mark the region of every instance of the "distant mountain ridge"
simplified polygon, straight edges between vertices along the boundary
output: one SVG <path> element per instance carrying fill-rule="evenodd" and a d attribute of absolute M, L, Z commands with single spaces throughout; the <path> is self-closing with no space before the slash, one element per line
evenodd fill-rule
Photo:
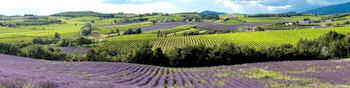
<path fill-rule="evenodd" d="M 201 12 L 201 14 L 216 14 L 220 15 L 223 14 L 227 14 L 223 12 L 208 11 L 209 10 Z"/>
<path fill-rule="evenodd" d="M 291 11 L 282 13 L 280 14 L 299 14 L 295 11 Z"/>
<path fill-rule="evenodd" d="M 345 13 L 349 13 L 350 11 L 350 2 L 342 4 L 328 6 L 314 9 L 302 12 L 301 13 L 317 14 L 334 14 Z"/>

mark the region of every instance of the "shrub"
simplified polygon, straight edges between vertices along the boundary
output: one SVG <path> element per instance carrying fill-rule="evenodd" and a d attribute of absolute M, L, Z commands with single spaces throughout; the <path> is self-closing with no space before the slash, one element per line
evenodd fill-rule
<path fill-rule="evenodd" d="M 53 47 L 48 46 L 36 45 L 30 45 L 26 47 L 20 49 L 21 53 L 21 55 L 27 57 L 43 59 L 50 60 L 66 60 L 66 56 L 67 56 L 61 49 Z"/>

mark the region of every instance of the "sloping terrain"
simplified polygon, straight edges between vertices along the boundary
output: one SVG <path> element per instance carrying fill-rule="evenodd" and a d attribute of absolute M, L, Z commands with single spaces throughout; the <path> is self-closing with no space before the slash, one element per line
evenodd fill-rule
<path fill-rule="evenodd" d="M 350 80 L 348 74 L 350 74 L 350 62 L 345 60 L 331 61 L 306 61 L 284 62 L 273 62 L 250 64 L 227 66 L 192 68 L 170 68 L 123 63 L 103 62 L 68 62 L 46 61 L 0 54 L 0 87 L 21 88 L 41 87 L 60 88 L 139 88 L 137 87 L 146 88 L 173 88 L 171 87 L 180 88 L 262 88 L 266 87 L 273 88 L 284 88 L 288 87 L 292 88 L 309 87 L 311 88 L 346 87 Z"/>
<path fill-rule="evenodd" d="M 317 14 L 335 14 L 346 13 L 350 12 L 350 10 L 347 8 L 350 8 L 350 3 L 346 3 L 342 4 L 334 5 L 318 8 L 314 9 L 303 12 L 302 13 Z"/>

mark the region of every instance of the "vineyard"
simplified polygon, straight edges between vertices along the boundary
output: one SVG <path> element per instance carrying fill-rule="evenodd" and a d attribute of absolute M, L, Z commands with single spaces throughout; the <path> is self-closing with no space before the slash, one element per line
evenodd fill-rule
<path fill-rule="evenodd" d="M 344 60 L 340 61 L 307 61 L 285 62 L 274 62 L 251 64 L 228 66 L 193 68 L 171 68 L 123 63 L 99 62 L 68 62 L 44 61 L 5 55 L 0 55 L 0 86 L 6 87 L 10 87 L 14 85 L 17 87 L 22 87 L 29 86 L 37 88 L 38 87 L 63 88 L 71 87 L 78 88 L 120 88 L 131 87 L 135 88 L 139 87 L 146 88 L 222 88 L 251 88 L 282 87 L 309 87 L 314 88 L 321 87 L 325 88 L 332 87 L 346 87 L 350 79 L 344 79 L 341 77 L 347 77 L 346 74 L 349 74 L 349 61 Z"/>
<path fill-rule="evenodd" d="M 157 38 L 157 34 L 150 34 L 132 35 L 124 36 L 109 38 L 105 44 L 98 47 L 100 48 L 109 49 L 113 48 L 121 51 L 129 51 L 136 48 L 130 48 L 133 47 L 137 47 L 141 46 L 145 43 L 149 43 L 155 47 L 160 47 L 165 50 L 169 50 L 186 46 L 196 45 L 200 45 L 212 46 L 219 45 L 223 43 L 232 43 L 236 44 L 240 46 L 246 46 L 251 47 L 257 49 L 264 49 L 284 44 L 289 44 L 296 45 L 300 39 L 313 39 L 318 37 L 321 35 L 333 30 L 343 34 L 350 33 L 349 27 L 341 27 L 339 28 L 334 28 L 312 29 L 289 30 L 279 31 L 275 31 L 253 32 L 231 33 L 227 34 L 214 34 L 208 35 L 186 36 L 177 36 L 163 37 Z"/>

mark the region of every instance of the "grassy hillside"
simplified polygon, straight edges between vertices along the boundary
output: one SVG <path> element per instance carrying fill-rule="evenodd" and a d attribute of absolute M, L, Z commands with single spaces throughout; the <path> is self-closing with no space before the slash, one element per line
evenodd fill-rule
<path fill-rule="evenodd" d="M 317 14 L 333 14 L 346 13 L 350 12 L 350 9 L 347 8 L 350 8 L 350 3 L 343 3 L 345 4 L 340 4 L 336 5 L 328 6 L 314 9 L 302 12 L 302 13 Z"/>
<path fill-rule="evenodd" d="M 29 42 L 33 40 L 31 39 L 38 38 L 52 38 L 56 32 L 61 34 L 61 37 L 64 38 L 70 38 L 79 35 L 81 31 L 81 27 L 85 24 L 86 21 L 96 20 L 100 19 L 96 17 L 81 17 L 77 18 L 61 17 L 52 17 L 50 18 L 55 18 L 63 20 L 63 23 L 61 24 L 51 24 L 47 25 L 31 26 L 10 27 L 0 27 L 0 42 L 7 42 L 5 43 L 14 42 Z"/>

